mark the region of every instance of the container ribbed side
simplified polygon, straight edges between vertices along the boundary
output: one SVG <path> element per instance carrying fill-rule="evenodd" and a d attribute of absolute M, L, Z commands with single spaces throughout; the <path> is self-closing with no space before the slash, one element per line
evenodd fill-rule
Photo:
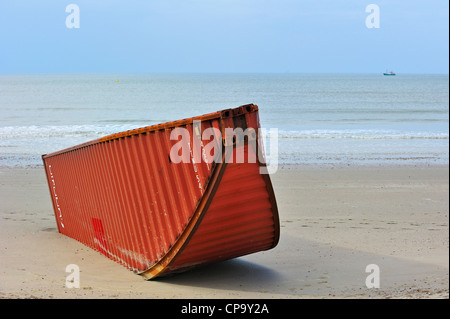
<path fill-rule="evenodd" d="M 160 129 L 111 139 L 74 148 L 54 156 L 43 156 L 55 211 L 55 216 L 60 233 L 69 236 L 98 251 L 128 268 L 137 271 L 145 270 L 163 257 L 183 231 L 193 214 L 209 181 L 212 169 L 214 164 L 205 162 L 171 163 L 170 150 L 177 141 L 170 139 L 171 129 Z M 201 133 L 206 129 L 219 126 L 218 120 L 202 121 Z M 194 131 L 192 123 L 181 126 L 189 131 L 191 138 Z"/>
<path fill-rule="evenodd" d="M 208 209 L 188 243 L 164 272 L 169 272 L 183 270 L 190 267 L 228 259 L 275 247 L 278 240 L 278 215 L 274 213 L 276 208 L 268 190 L 267 180 L 259 173 L 260 165 L 256 163 L 231 163 L 227 165 L 219 186 Z"/>

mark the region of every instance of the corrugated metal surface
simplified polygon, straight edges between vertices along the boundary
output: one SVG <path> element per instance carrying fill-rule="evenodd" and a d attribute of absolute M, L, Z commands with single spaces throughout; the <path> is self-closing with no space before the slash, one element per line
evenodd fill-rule
<path fill-rule="evenodd" d="M 259 174 L 260 163 L 225 163 L 223 150 L 222 162 L 210 163 L 200 160 L 176 164 L 171 161 L 170 150 L 177 141 L 170 140 L 170 133 L 177 127 L 187 128 L 191 137 L 190 146 L 192 151 L 193 137 L 208 128 L 217 128 L 225 138 L 225 128 L 248 127 L 257 129 L 259 125 L 258 108 L 254 105 L 247 105 L 238 108 L 221 111 L 197 117 L 115 134 L 64 150 L 43 156 L 48 181 L 59 232 L 83 243 L 110 258 L 148 278 L 189 268 L 195 265 L 231 258 L 274 247 L 277 243 L 279 234 L 278 215 L 272 187 L 268 176 Z M 241 147 L 247 153 L 253 150 L 246 144 L 234 148 L 234 153 Z M 221 138 L 216 136 L 215 142 L 221 149 L 225 147 Z M 201 120 L 201 128 L 195 125 L 196 120 Z"/>
<path fill-rule="evenodd" d="M 273 217 L 272 206 L 263 176 L 259 174 L 259 166 L 255 164 L 251 165 L 243 164 L 228 164 L 220 184 L 212 202 L 195 233 L 184 249 L 177 257 L 167 270 L 172 271 L 193 265 L 228 259 L 262 250 L 273 248 L 276 239 L 275 222 Z"/>

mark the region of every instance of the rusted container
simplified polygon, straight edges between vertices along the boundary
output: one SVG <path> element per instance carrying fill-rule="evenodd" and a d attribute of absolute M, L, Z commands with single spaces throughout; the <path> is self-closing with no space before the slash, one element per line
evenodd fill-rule
<path fill-rule="evenodd" d="M 279 222 L 276 202 L 269 175 L 260 173 L 260 168 L 264 166 L 262 145 L 258 130 L 260 126 L 257 106 L 252 104 L 196 117 L 132 130 L 111 135 L 63 150 L 42 156 L 48 182 L 56 220 L 59 232 L 77 240 L 148 279 L 205 264 L 233 258 L 276 247 L 279 237 Z M 240 128 L 246 134 L 242 140 L 235 134 Z M 186 140 L 182 135 L 173 135 L 178 131 L 188 133 Z M 240 154 L 244 154 L 244 160 L 239 160 Z"/>

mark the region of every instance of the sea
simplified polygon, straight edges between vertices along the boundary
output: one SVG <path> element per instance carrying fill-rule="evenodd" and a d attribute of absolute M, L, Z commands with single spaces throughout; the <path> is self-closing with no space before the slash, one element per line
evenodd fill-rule
<path fill-rule="evenodd" d="M 407 75 L 385 76 L 381 74 L 108 74 L 0 75 L 0 167 L 42 167 L 41 155 L 56 151 L 114 133 L 204 114 L 251 103 L 258 105 L 261 125 L 264 130 L 268 161 L 279 165 L 330 166 L 393 165 L 449 165 L 449 75 Z"/>

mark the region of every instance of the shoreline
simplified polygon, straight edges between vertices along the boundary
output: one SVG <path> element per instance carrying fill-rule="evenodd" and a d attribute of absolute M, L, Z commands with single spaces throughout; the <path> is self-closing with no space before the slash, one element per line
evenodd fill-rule
<path fill-rule="evenodd" d="M 401 169 L 408 168 L 442 168 L 444 169 L 449 167 L 448 160 L 444 159 L 437 160 L 433 162 L 426 162 L 418 161 L 408 158 L 403 159 L 399 159 L 388 161 L 379 160 L 367 163 L 361 162 L 355 162 L 349 163 L 345 161 L 340 162 L 334 161 L 322 163 L 304 162 L 306 163 L 279 162 L 277 165 L 277 170 L 290 170 L 292 169 L 297 170 L 334 169 L 355 169 L 364 168 L 368 169 L 383 168 L 397 168 Z M 43 169 L 43 163 L 37 164 L 0 165 L 0 171 L 18 169 L 16 170 L 33 169 Z"/>
<path fill-rule="evenodd" d="M 57 232 L 43 166 L 28 168 L 0 167 L 0 298 L 199 298 L 226 299 L 230 298 L 295 299 L 320 298 L 449 298 L 449 229 L 448 225 L 449 203 L 449 166 L 444 164 L 370 165 L 301 165 L 279 164 L 278 171 L 271 177 L 277 199 L 281 229 L 280 243 L 274 249 L 203 267 L 171 277 L 148 281 L 82 244 Z M 370 263 L 380 266 L 381 287 L 369 289 L 365 286 L 366 268 Z M 80 288 L 65 288 L 67 274 L 64 268 L 69 264 L 77 264 L 80 268 Z"/>

